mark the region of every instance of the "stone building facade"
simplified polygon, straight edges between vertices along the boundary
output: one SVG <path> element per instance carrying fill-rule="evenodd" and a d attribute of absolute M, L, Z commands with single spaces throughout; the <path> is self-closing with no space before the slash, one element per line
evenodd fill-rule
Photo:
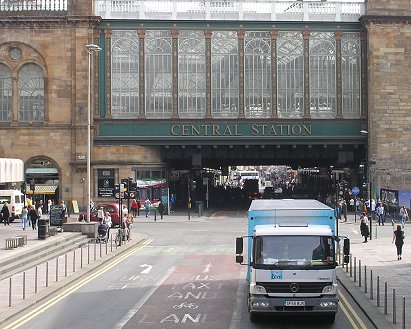
<path fill-rule="evenodd" d="M 367 30 L 368 91 L 369 108 L 368 122 L 369 142 L 368 157 L 371 163 L 370 170 L 373 185 L 378 188 L 405 191 L 410 190 L 411 174 L 410 148 L 411 136 L 411 95 L 410 91 L 411 83 L 411 22 L 410 1 L 400 1 L 370 0 L 367 4 L 367 12 L 360 20 Z M 406 206 L 410 206 L 409 201 Z"/>
<path fill-rule="evenodd" d="M 80 205 L 84 208 L 87 142 L 88 56 L 84 45 L 96 42 L 99 36 L 97 28 L 101 18 L 93 16 L 92 1 L 70 0 L 66 7 L 48 14 L 27 7 L 23 10 L 10 11 L 0 10 L 0 61 L 11 73 L 11 99 L 12 117 L 10 122 L 0 122 L 0 157 L 21 158 L 28 169 L 33 162 L 47 163 L 58 170 L 58 200 L 78 200 Z M 366 29 L 367 48 L 365 54 L 368 67 L 362 73 L 367 82 L 366 89 L 368 96 L 368 123 L 366 127 L 368 134 L 368 156 L 372 185 L 376 188 L 410 191 L 411 171 L 409 145 L 411 138 L 410 122 L 411 96 L 409 91 L 411 83 L 411 22 L 410 3 L 402 0 L 371 0 L 366 3 L 366 14 L 359 19 Z M 95 179 L 99 170 L 116 166 L 115 178 L 129 177 L 133 166 L 164 167 L 160 148 L 153 146 L 123 145 L 101 146 L 92 146 L 92 196 L 97 196 Z M 41 69 L 44 80 L 44 104 L 42 108 L 44 119 L 40 121 L 26 119 L 20 120 L 19 71 L 26 64 L 34 64 Z M 91 80 L 93 116 L 98 120 L 96 76 L 99 58 L 94 55 L 92 68 L 93 76 Z M 92 126 L 93 133 L 99 128 Z"/>

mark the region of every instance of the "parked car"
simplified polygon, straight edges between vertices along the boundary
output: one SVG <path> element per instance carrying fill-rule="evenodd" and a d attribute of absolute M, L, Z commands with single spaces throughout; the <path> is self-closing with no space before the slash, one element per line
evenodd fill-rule
<path fill-rule="evenodd" d="M 105 212 L 107 211 L 110 213 L 113 227 L 119 225 L 120 223 L 120 219 L 119 204 L 115 202 L 102 202 L 92 206 L 90 210 L 90 220 L 94 222 L 97 222 L 97 211 L 101 205 L 103 207 Z M 79 213 L 79 221 L 84 221 L 86 217 L 87 214 L 83 213 Z"/>

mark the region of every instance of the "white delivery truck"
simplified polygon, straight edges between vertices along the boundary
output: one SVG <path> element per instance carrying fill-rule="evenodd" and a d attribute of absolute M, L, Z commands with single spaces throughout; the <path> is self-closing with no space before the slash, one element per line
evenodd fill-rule
<path fill-rule="evenodd" d="M 21 216 L 24 205 L 24 197 L 23 192 L 22 194 L 20 190 L 11 189 L 13 190 L 0 190 L 0 210 L 2 209 L 4 204 L 7 203 L 9 208 L 10 216 L 10 222 L 13 222 L 15 218 L 20 218 Z M 2 220 L 3 222 L 3 217 Z"/>
<path fill-rule="evenodd" d="M 236 241 L 236 262 L 248 266 L 247 276 L 248 288 L 248 310 L 251 321 L 255 321 L 261 314 L 310 314 L 323 317 L 328 321 L 333 322 L 338 309 L 336 269 L 337 264 L 336 251 L 339 245 L 343 246 L 344 263 L 349 263 L 349 239 L 335 236 L 335 225 L 334 210 L 316 200 L 296 199 L 274 200 L 253 200 L 248 211 L 248 236 L 238 237 Z M 244 264 L 243 250 L 245 238 L 248 244 L 247 262 Z"/>

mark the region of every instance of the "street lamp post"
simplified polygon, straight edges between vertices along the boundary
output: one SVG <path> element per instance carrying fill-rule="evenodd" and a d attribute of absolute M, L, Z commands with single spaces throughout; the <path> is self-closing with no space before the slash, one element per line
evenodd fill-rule
<path fill-rule="evenodd" d="M 87 179 L 87 214 L 86 221 L 90 223 L 90 214 L 91 192 L 91 61 L 93 53 L 98 52 L 102 50 L 98 45 L 92 44 L 87 44 L 85 47 L 88 53 L 88 102 L 87 115 L 88 119 L 87 124 Z"/>

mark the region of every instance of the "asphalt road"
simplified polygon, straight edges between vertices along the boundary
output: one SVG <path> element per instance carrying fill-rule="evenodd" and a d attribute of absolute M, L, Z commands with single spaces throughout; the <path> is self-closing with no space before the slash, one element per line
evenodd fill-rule
<path fill-rule="evenodd" d="M 146 223 L 136 223 L 133 229 L 141 231 L 151 237 L 149 243 L 132 250 L 63 291 L 54 299 L 35 306 L 28 322 L 13 327 L 36 329 L 101 328 L 149 329 L 165 328 L 238 329 L 263 328 L 372 328 L 366 317 L 348 297 L 346 292 L 340 291 L 340 309 L 334 324 L 323 323 L 321 319 L 302 317 L 266 318 L 257 323 L 251 323 L 248 317 L 246 302 L 245 268 L 235 263 L 235 237 L 245 234 L 246 230 L 245 212 L 243 213 L 224 213 L 202 221 L 173 222 L 161 221 Z"/>

